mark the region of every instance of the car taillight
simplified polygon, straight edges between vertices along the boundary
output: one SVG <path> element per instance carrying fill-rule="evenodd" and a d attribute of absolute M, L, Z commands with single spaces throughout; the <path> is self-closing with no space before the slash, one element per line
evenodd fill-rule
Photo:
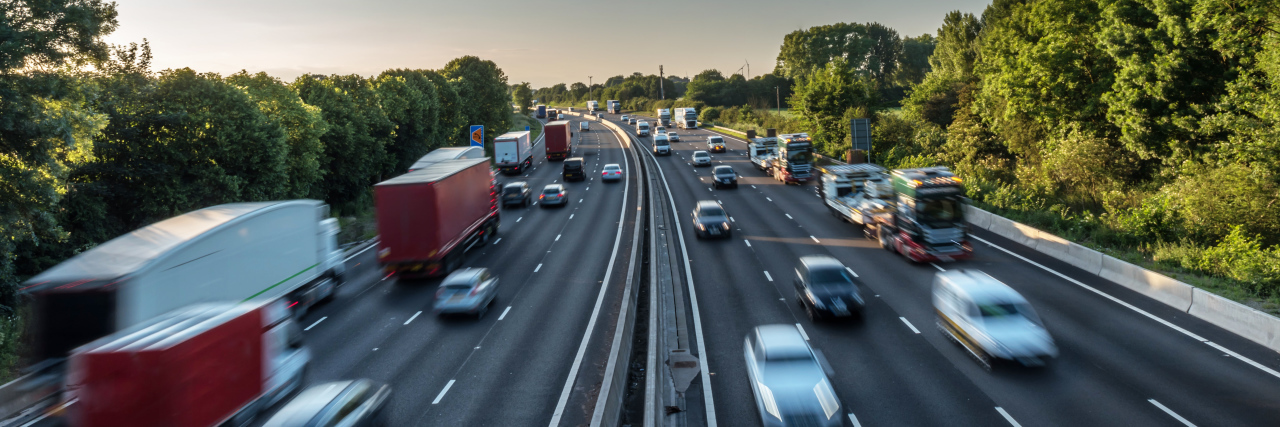
<path fill-rule="evenodd" d="M 476 296 L 478 293 L 480 289 L 480 287 L 478 286 L 476 286 L 470 291 L 469 296 Z"/>
<path fill-rule="evenodd" d="M 541 200 L 545 198 L 545 194 L 543 194 L 539 196 L 540 201 Z"/>

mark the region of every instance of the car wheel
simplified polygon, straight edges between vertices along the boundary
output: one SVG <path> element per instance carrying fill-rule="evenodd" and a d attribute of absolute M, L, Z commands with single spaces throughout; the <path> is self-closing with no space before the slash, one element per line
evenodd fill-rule
<path fill-rule="evenodd" d="M 813 322 L 818 322 L 819 318 L 815 308 L 811 306 L 806 304 L 805 307 L 808 318 Z"/>

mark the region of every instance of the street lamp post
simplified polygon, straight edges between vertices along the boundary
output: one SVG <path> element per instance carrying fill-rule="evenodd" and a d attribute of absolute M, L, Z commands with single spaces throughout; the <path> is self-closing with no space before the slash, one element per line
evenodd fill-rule
<path fill-rule="evenodd" d="M 593 77 L 588 75 L 589 79 L 589 83 L 588 87 L 589 89 L 589 93 L 588 100 L 592 100 L 592 93 L 593 95 L 592 86 L 592 81 Z"/>
<path fill-rule="evenodd" d="M 778 110 L 780 116 L 780 91 L 778 86 L 775 86 L 776 103 L 776 107 Z"/>

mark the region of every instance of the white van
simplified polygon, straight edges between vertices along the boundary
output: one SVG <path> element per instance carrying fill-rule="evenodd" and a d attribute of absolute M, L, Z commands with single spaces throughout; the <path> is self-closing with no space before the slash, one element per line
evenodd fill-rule
<path fill-rule="evenodd" d="M 644 121 L 641 121 L 636 124 L 637 135 L 641 137 L 646 137 L 650 135 L 650 126 L 648 122 Z"/>
<path fill-rule="evenodd" d="M 589 125 L 589 123 L 585 121 L 581 122 L 580 123 L 580 131 L 585 132 L 590 130 Z"/>
<path fill-rule="evenodd" d="M 654 135 L 653 144 L 653 151 L 655 155 L 670 155 L 670 144 L 666 134 L 659 133 Z"/>

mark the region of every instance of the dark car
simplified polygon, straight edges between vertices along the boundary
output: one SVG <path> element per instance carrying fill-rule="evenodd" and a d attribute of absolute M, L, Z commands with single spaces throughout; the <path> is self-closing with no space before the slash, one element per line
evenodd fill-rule
<path fill-rule="evenodd" d="M 728 238 L 731 234 L 731 228 L 729 223 L 729 219 L 722 206 L 717 202 L 713 200 L 700 200 L 692 213 L 692 218 L 697 238 L 712 237 L 721 237 Z"/>
<path fill-rule="evenodd" d="M 503 207 L 511 205 L 518 205 L 522 207 L 526 207 L 530 204 L 531 198 L 531 190 L 528 184 L 523 181 L 517 181 L 506 184 L 503 188 L 501 199 Z"/>
<path fill-rule="evenodd" d="M 390 393 L 390 386 L 376 384 L 369 380 L 359 380 L 332 382 L 311 387 L 299 394 L 279 410 L 262 427 L 316 427 L 339 426 L 365 427 L 386 425 L 385 409 Z"/>
<path fill-rule="evenodd" d="M 737 174 L 731 166 L 717 166 L 713 172 L 713 184 L 715 188 L 728 187 L 737 188 Z"/>
<path fill-rule="evenodd" d="M 563 179 L 566 181 L 580 181 L 585 179 L 585 173 L 583 169 L 585 162 L 582 157 L 567 158 L 563 163 Z"/>
<path fill-rule="evenodd" d="M 832 256 L 812 255 L 801 257 L 795 269 L 797 276 L 794 281 L 797 301 L 806 311 L 810 318 L 816 320 L 820 318 L 861 316 L 865 304 L 855 277 L 850 270 Z"/>

